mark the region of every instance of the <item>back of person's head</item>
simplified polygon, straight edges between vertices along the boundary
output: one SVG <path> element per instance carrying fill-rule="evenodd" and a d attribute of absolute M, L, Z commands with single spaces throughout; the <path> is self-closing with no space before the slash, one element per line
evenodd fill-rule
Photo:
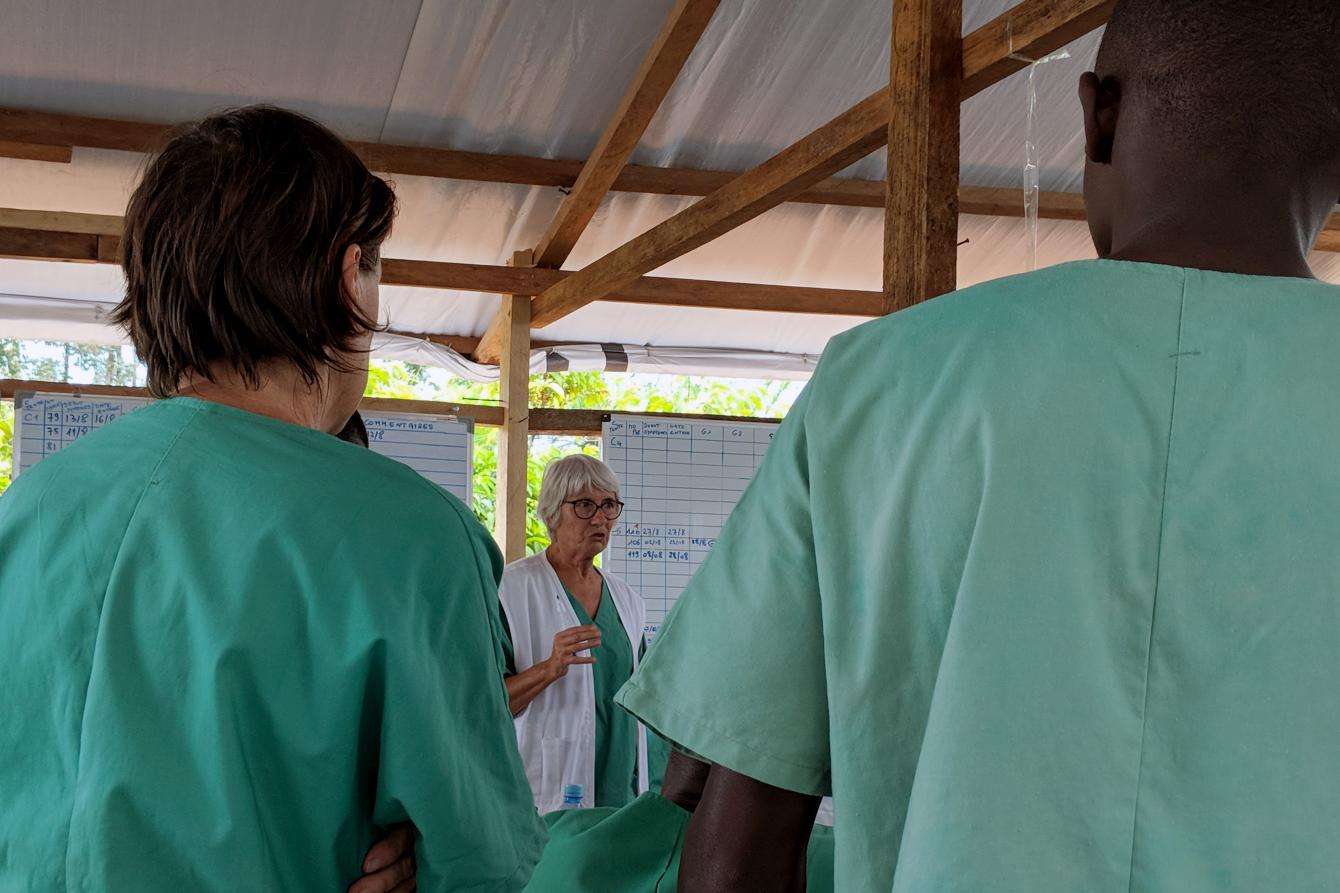
<path fill-rule="evenodd" d="M 156 396 L 171 396 L 186 375 L 213 380 L 212 369 L 228 369 L 252 387 L 259 387 L 261 366 L 276 362 L 291 364 L 311 386 L 327 367 L 349 372 L 347 354 L 377 325 L 346 287 L 342 262 L 352 245 L 360 249 L 359 274 L 378 272 L 380 246 L 390 233 L 397 200 L 387 183 L 371 174 L 354 152 L 325 127 L 299 114 L 266 105 L 225 111 L 179 131 L 149 165 L 128 206 L 122 247 L 127 290 L 114 319 L 126 328 L 148 371 L 148 386 Z"/>
<path fill-rule="evenodd" d="M 1281 268 L 1305 271 L 1306 234 L 1315 234 L 1340 198 L 1340 1 L 1320 0 L 1119 0 L 1107 27 L 1094 71 L 1081 78 L 1080 93 L 1085 115 L 1087 169 L 1085 187 L 1091 229 L 1100 255 L 1140 254 L 1159 262 L 1243 272 Z"/>
<path fill-rule="evenodd" d="M 1124 111 L 1136 110 L 1158 128 L 1159 139 L 1173 149 L 1213 153 L 1241 166 L 1269 165 L 1298 170 L 1334 163 L 1340 148 L 1340 4 L 1334 0 L 1119 0 L 1107 27 L 1095 69 L 1100 80 L 1119 83 Z"/>
<path fill-rule="evenodd" d="M 352 444 L 366 448 L 371 444 L 364 420 L 359 412 L 355 410 L 343 427 L 335 436 L 339 439 Z"/>

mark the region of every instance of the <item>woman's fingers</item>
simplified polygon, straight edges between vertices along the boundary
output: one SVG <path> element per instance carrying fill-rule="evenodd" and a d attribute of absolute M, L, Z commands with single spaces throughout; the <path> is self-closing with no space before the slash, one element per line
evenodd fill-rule
<path fill-rule="evenodd" d="M 600 643 L 600 639 L 597 635 L 595 638 L 576 642 L 564 646 L 564 653 L 570 656 L 577 652 L 598 647 Z"/>
<path fill-rule="evenodd" d="M 393 827 L 388 834 L 369 849 L 364 861 L 363 870 L 369 873 L 379 871 L 402 857 L 408 852 L 411 856 L 415 833 L 414 825 L 407 822 Z"/>
<path fill-rule="evenodd" d="M 597 660 L 593 657 L 587 657 L 583 658 L 575 657 L 569 662 L 573 664 L 594 664 Z"/>
<path fill-rule="evenodd" d="M 416 867 L 412 857 L 404 857 L 387 866 L 371 872 L 358 880 L 349 889 L 349 893 L 384 893 L 404 889 L 412 889 L 416 878 Z M 403 886 L 407 883 L 412 885 L 407 888 Z"/>
<path fill-rule="evenodd" d="M 561 647 L 588 647 L 588 642 L 591 646 L 600 644 L 601 635 L 598 629 L 592 628 L 592 630 L 579 635 L 573 635 L 559 634 L 565 636 L 559 643 Z"/>

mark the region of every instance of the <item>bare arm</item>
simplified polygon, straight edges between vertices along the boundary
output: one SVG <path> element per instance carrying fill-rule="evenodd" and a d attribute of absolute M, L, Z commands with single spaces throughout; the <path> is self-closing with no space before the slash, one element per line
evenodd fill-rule
<path fill-rule="evenodd" d="M 555 635 L 551 656 L 505 679 L 511 714 L 516 716 L 523 712 L 536 697 L 552 684 L 566 675 L 569 667 L 576 664 L 592 664 L 596 661 L 590 656 L 580 657 L 575 653 L 597 647 L 601 643 L 598 627 L 591 625 L 565 629 Z"/>
<path fill-rule="evenodd" d="M 684 893 L 726 893 L 730 891 L 804 891 L 806 887 L 806 857 L 808 842 L 821 798 L 777 788 L 717 765 L 712 766 L 700 801 L 689 824 L 679 873 L 679 889 Z"/>

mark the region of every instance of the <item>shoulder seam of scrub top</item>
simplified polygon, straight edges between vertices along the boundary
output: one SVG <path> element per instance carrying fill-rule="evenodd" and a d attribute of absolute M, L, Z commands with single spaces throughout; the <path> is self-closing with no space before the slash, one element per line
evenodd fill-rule
<path fill-rule="evenodd" d="M 173 452 L 184 433 L 195 421 L 201 409 L 197 408 L 184 420 L 162 452 L 146 480 L 128 517 L 114 556 L 109 566 L 108 581 L 103 584 L 98 607 L 98 622 L 94 632 L 91 660 L 96 659 L 102 626 L 102 619 L 107 589 L 110 579 L 120 561 L 126 536 L 151 488 L 158 483 L 158 475 L 164 463 Z M 82 754 L 84 739 L 84 729 L 88 707 L 88 689 L 92 681 L 91 674 L 85 682 L 82 698 L 79 733 L 76 747 L 73 786 L 77 792 L 81 781 L 79 768 L 82 763 Z M 72 799 L 70 814 L 65 824 L 65 859 L 61 869 L 61 877 L 68 883 L 67 869 L 70 861 L 71 831 L 79 801 L 77 796 Z"/>
<path fill-rule="evenodd" d="M 1162 556 L 1164 540 L 1169 478 L 1177 411 L 1176 398 L 1182 358 L 1183 324 L 1189 279 L 1187 271 L 1183 270 L 1182 289 L 1178 316 L 1176 348 L 1172 356 L 1173 370 L 1163 482 L 1161 490 L 1158 535 L 1155 550 L 1155 575 L 1149 615 L 1149 632 L 1146 649 L 1141 709 L 1141 731 L 1133 796 L 1131 826 L 1129 841 L 1128 892 L 1133 890 L 1136 849 L 1136 835 L 1139 822 L 1139 806 L 1147 738 L 1149 685 L 1155 627 L 1158 610 L 1160 585 L 1162 581 Z"/>

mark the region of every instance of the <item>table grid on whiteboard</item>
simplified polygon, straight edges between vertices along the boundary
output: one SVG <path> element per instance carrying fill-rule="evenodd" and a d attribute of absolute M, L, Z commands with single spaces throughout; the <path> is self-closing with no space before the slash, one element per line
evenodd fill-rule
<path fill-rule="evenodd" d="M 20 474 L 48 455 L 60 451 L 79 438 L 127 413 L 148 405 L 151 401 L 141 398 L 85 398 L 56 395 L 25 395 L 16 406 L 16 434 L 17 456 L 15 462 L 15 473 Z"/>
<path fill-rule="evenodd" d="M 773 423 L 669 422 L 634 416 L 615 416 L 603 426 L 602 455 L 620 481 L 625 510 L 611 537 L 603 562 L 611 572 L 621 577 L 643 596 L 647 609 L 646 635 L 652 638 L 688 582 L 713 547 L 725 521 L 760 464 L 777 426 Z"/>
<path fill-rule="evenodd" d="M 472 422 L 449 416 L 430 416 L 401 413 L 369 413 L 364 414 L 371 449 L 408 466 L 469 504 L 470 499 L 473 444 Z M 143 398 L 109 398 L 44 394 L 25 395 L 18 400 L 16 416 L 16 474 L 20 474 L 48 455 L 58 452 L 84 435 L 152 402 Z"/>

